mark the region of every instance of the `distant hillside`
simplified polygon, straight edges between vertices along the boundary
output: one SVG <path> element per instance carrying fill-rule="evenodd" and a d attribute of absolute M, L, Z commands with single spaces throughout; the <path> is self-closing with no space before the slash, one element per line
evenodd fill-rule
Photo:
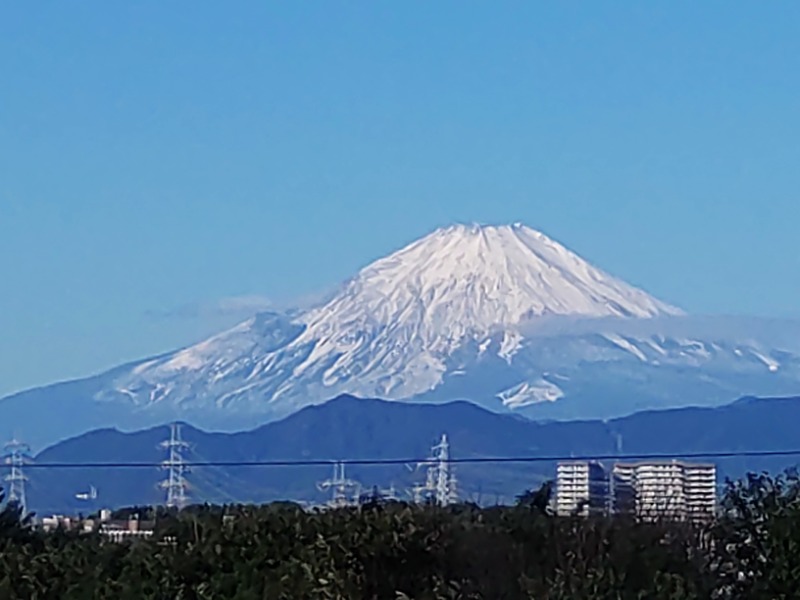
<path fill-rule="evenodd" d="M 308 407 L 281 421 L 238 434 L 208 433 L 184 425 L 184 438 L 191 443 L 188 461 L 328 460 L 424 458 L 442 433 L 448 433 L 454 458 L 482 456 L 570 456 L 624 454 L 786 450 L 800 448 L 797 424 L 800 420 L 800 398 L 744 399 L 720 408 L 690 408 L 644 412 L 616 420 L 537 423 L 509 415 L 496 414 L 465 402 L 434 405 L 365 400 L 344 396 L 323 405 Z M 29 504 L 41 513 L 57 510 L 89 510 L 102 506 L 160 503 L 164 495 L 156 484 L 166 474 L 153 467 L 128 469 L 108 468 L 30 469 Z M 192 496 L 197 502 L 262 501 L 283 498 L 317 501 L 324 499 L 315 484 L 331 475 L 328 466 L 285 467 L 197 467 L 188 475 L 193 484 Z M 169 436 L 167 426 L 125 434 L 111 429 L 99 429 L 55 445 L 36 455 L 36 462 L 159 462 L 167 456 L 159 444 Z M 554 463 L 460 464 L 457 468 L 462 497 L 486 503 L 510 501 L 514 495 L 553 476 L 555 464 Z M 425 475 L 403 465 L 349 466 L 347 474 L 368 486 L 394 484 L 401 493 Z M 750 470 L 781 470 L 797 461 L 792 457 L 732 458 L 718 461 L 722 476 L 739 476 Z M 95 505 L 76 499 L 74 494 L 88 490 L 93 485 L 100 493 Z"/>

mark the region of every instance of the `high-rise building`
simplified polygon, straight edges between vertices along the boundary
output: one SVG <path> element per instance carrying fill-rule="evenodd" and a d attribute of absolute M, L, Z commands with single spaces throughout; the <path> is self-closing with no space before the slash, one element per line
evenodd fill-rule
<path fill-rule="evenodd" d="M 609 480 L 605 469 L 600 463 L 593 461 L 573 461 L 559 463 L 557 469 L 556 492 L 556 510 L 559 515 L 566 516 L 572 515 L 587 516 L 591 514 L 604 514 L 608 511 L 609 495 Z"/>
<path fill-rule="evenodd" d="M 614 464 L 611 478 L 613 512 L 634 514 L 641 518 L 669 518 L 699 520 L 713 517 L 716 505 L 716 470 L 714 464 L 699 464 L 670 460 Z"/>

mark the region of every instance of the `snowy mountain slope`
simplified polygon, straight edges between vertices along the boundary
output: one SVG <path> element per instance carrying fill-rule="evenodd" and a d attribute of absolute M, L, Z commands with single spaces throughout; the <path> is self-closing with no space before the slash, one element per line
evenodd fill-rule
<path fill-rule="evenodd" d="M 513 410 L 536 416 L 608 418 L 634 409 L 724 402 L 744 394 L 780 394 L 800 391 L 800 349 L 772 342 L 769 335 L 736 337 L 730 328 L 693 335 L 695 328 L 679 310 L 597 269 L 547 236 L 521 225 L 506 226 L 453 226 L 439 230 L 364 268 L 327 301 L 310 309 L 286 314 L 264 313 L 197 345 L 92 379 L 91 395 L 79 400 L 114 414 L 112 423 L 123 427 L 178 418 L 209 428 L 234 428 L 254 425 L 344 393 L 397 400 L 441 401 L 464 397 L 494 410 Z M 0 418 L 9 404 L 0 400 Z"/>
<path fill-rule="evenodd" d="M 500 400 L 504 407 L 537 418 L 604 418 L 650 408 L 695 405 L 718 405 L 740 395 L 765 394 L 786 395 L 800 389 L 800 322 L 784 321 L 782 332 L 772 331 L 759 320 L 727 319 L 724 331 L 714 324 L 715 318 L 682 316 L 632 321 L 615 319 L 584 319 L 577 323 L 567 317 L 553 318 L 550 330 L 521 328 L 522 342 L 511 360 L 504 359 L 500 352 L 502 339 L 495 339 L 485 344 L 481 365 L 469 367 L 466 354 L 451 361 L 446 378 L 437 389 L 416 399 L 424 400 L 453 397 L 493 397 Z"/>
<path fill-rule="evenodd" d="M 160 361 L 143 364 L 116 385 L 116 392 L 130 395 L 135 403 L 159 402 L 168 398 L 181 404 L 214 404 L 235 409 L 251 403 L 281 405 L 293 409 L 307 402 L 346 392 L 395 399 L 407 398 L 436 389 L 446 375 L 448 358 L 474 341 L 487 342 L 502 331 L 500 355 L 510 359 L 522 341 L 517 327 L 533 318 L 544 315 L 643 317 L 678 315 L 680 311 L 600 271 L 549 238 L 522 225 L 487 227 L 458 225 L 440 230 L 365 268 L 331 300 L 284 323 L 279 316 L 258 317 L 226 333 Z M 273 344 L 262 343 L 269 331 Z"/>

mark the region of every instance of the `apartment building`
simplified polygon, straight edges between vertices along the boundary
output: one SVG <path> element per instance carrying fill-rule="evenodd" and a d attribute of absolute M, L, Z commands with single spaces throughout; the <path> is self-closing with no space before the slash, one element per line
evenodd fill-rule
<path fill-rule="evenodd" d="M 713 517 L 716 506 L 716 467 L 712 464 L 688 463 L 676 460 L 629 463 L 618 463 L 614 465 L 611 476 L 611 487 L 612 505 L 614 512 L 634 514 L 641 518 L 667 518 L 701 520 Z"/>
<path fill-rule="evenodd" d="M 556 510 L 559 515 L 565 516 L 574 515 L 587 516 L 591 514 L 604 514 L 608 512 L 609 496 L 609 479 L 606 470 L 599 462 L 591 461 L 560 462 L 557 467 L 556 492 Z"/>
<path fill-rule="evenodd" d="M 713 517 L 717 508 L 717 488 L 716 467 L 712 464 L 688 464 L 684 464 L 686 510 L 689 518 L 699 520 Z"/>
<path fill-rule="evenodd" d="M 716 467 L 712 464 L 702 464 L 674 460 L 646 461 L 614 464 L 609 473 L 598 461 L 572 461 L 559 463 L 557 467 L 555 510 L 561 516 L 614 513 L 634 515 L 643 519 L 668 518 L 672 519 L 700 521 L 714 517 L 716 507 Z"/>

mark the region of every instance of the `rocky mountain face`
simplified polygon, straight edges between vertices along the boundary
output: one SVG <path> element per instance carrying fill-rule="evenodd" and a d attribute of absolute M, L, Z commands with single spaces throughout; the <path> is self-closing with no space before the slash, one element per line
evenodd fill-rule
<path fill-rule="evenodd" d="M 782 394 L 800 391 L 800 338 L 766 333 L 758 324 L 744 331 L 738 324 L 714 329 L 686 317 L 680 310 L 599 270 L 543 234 L 518 224 L 507 226 L 455 226 L 441 229 L 364 268 L 328 300 L 308 310 L 260 314 L 230 330 L 182 350 L 115 369 L 91 379 L 34 390 L 0 401 L 0 417 L 21 425 L 47 442 L 97 426 L 140 427 L 178 418 L 207 428 L 231 430 L 254 426 L 342 394 L 406 401 L 439 402 L 463 398 L 495 411 L 513 411 L 536 418 L 608 418 L 641 409 L 696 404 L 714 405 L 745 394 Z M 24 425 L 41 409 L 69 416 L 35 428 Z"/>

